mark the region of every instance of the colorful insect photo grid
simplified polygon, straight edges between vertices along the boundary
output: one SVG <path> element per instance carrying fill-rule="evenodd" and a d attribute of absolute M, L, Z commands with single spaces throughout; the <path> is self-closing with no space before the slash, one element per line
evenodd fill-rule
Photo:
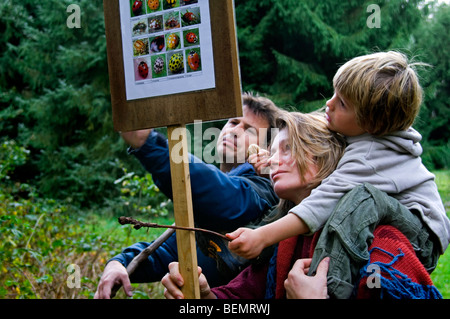
<path fill-rule="evenodd" d="M 140 82 L 169 80 L 173 77 L 189 76 L 201 71 L 201 31 L 199 27 L 202 22 L 198 0 L 130 0 L 131 26 L 131 37 L 132 41 L 134 74 L 136 83 Z"/>

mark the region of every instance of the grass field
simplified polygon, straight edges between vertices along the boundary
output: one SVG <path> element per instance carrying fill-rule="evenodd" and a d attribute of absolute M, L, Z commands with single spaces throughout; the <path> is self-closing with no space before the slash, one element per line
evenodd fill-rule
<path fill-rule="evenodd" d="M 153 229 L 148 231 L 144 229 L 136 230 L 129 225 L 120 226 L 116 217 L 109 214 L 90 214 L 84 215 L 68 210 L 54 202 L 21 200 L 16 201 L 4 196 L 0 201 L 0 257 L 2 261 L 0 267 L 0 299 L 80 299 L 93 298 L 98 283 L 107 261 L 126 247 L 136 242 L 154 240 L 164 229 Z M 163 298 L 161 285 L 158 283 L 134 285 L 134 298 Z M 164 217 L 154 217 L 151 221 L 162 224 L 172 224 L 172 219 Z M 76 283 L 74 268 L 68 268 L 75 265 L 79 280 L 79 287 Z M 116 298 L 126 298 L 121 288 Z"/>
<path fill-rule="evenodd" d="M 439 290 L 445 299 L 450 299 L 450 249 L 447 249 L 445 253 L 440 257 L 437 268 L 435 270 L 431 275 L 431 277 L 435 285 Z M 448 216 L 450 217 L 450 170 L 446 170 L 444 171 L 435 171 L 436 178 L 436 182 Z"/>

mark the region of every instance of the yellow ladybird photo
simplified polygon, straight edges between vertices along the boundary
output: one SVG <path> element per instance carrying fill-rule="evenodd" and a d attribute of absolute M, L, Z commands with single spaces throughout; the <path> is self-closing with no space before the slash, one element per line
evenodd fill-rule
<path fill-rule="evenodd" d="M 173 74 L 177 74 L 184 73 L 184 58 L 182 50 L 177 52 L 173 53 L 169 58 L 168 66 L 169 74 L 168 72 L 169 75 Z"/>
<path fill-rule="evenodd" d="M 165 10 L 175 8 L 180 6 L 180 0 L 160 0 L 163 1 L 163 9 Z"/>
<path fill-rule="evenodd" d="M 184 6 L 193 4 L 198 3 L 198 0 L 181 0 L 181 6 Z"/>
<path fill-rule="evenodd" d="M 175 50 L 180 48 L 180 36 L 178 31 L 177 33 L 173 33 L 169 34 L 166 35 L 166 49 L 169 50 Z"/>

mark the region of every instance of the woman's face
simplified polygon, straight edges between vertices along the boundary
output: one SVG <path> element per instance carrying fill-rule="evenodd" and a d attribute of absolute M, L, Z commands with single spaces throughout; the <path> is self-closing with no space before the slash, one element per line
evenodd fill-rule
<path fill-rule="evenodd" d="M 310 194 L 311 190 L 307 187 L 309 183 L 315 176 L 318 170 L 317 165 L 311 164 L 307 171 L 303 181 L 301 177 L 296 160 L 292 157 L 291 148 L 289 141 L 288 133 L 287 129 L 282 129 L 274 139 L 271 148 L 271 155 L 269 159 L 270 171 L 270 175 L 275 192 L 280 198 L 292 201 L 296 204 L 298 204 Z"/>

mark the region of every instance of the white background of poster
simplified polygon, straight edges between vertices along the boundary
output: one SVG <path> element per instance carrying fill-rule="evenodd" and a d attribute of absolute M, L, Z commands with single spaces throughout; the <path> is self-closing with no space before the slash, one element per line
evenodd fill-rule
<path fill-rule="evenodd" d="M 134 55 L 133 51 L 132 28 L 132 20 L 137 19 L 131 17 L 130 4 L 130 0 L 120 0 L 120 10 L 121 28 L 126 94 L 127 100 L 132 100 L 158 96 L 209 89 L 215 88 L 215 80 L 210 15 L 209 0 L 199 0 L 197 5 L 200 9 L 200 15 L 201 23 L 194 27 L 199 28 L 200 40 L 201 60 L 202 70 L 199 72 L 171 75 L 164 78 L 152 79 L 144 81 L 136 81 L 135 76 Z M 179 29 L 181 33 L 190 27 L 183 27 Z M 169 10 L 183 10 L 183 6 Z M 184 63 L 187 64 L 187 56 L 185 56 Z M 163 14 L 170 11 L 164 10 Z M 180 51 L 185 51 L 184 47 Z M 145 0 L 142 3 L 145 5 Z"/>

